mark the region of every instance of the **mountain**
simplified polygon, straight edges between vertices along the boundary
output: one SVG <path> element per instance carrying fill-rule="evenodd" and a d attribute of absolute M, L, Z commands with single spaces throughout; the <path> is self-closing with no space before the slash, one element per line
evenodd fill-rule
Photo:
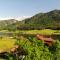
<path fill-rule="evenodd" d="M 46 28 L 51 29 L 60 29 L 60 10 L 54 10 L 49 12 L 43 13 L 39 13 L 35 15 L 30 18 L 25 19 L 25 20 L 18 22 L 20 23 L 16 23 L 17 25 L 17 29 L 48 29 Z"/>
<path fill-rule="evenodd" d="M 6 29 L 7 28 L 8 30 L 8 26 L 14 25 L 15 26 L 14 24 L 18 21 L 14 19 L 9 19 L 7 20 L 0 20 L 0 30 Z M 11 28 L 12 28 L 12 27 L 11 26 Z"/>
<path fill-rule="evenodd" d="M 16 29 L 19 30 L 26 30 L 39 29 L 60 29 L 60 10 L 54 10 L 44 13 L 39 13 L 29 18 L 27 18 L 21 21 L 15 20 L 16 19 L 3 20 L 0 21 L 0 30 L 6 30 L 15 31 Z"/>

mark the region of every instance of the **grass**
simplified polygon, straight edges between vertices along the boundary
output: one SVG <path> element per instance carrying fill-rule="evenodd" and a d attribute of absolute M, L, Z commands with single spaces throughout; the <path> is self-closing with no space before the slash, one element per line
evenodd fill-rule
<path fill-rule="evenodd" d="M 60 30 L 54 30 L 48 29 L 45 29 L 41 30 L 15 30 L 17 31 L 13 32 L 12 33 L 16 34 L 14 33 L 26 34 L 37 34 L 48 35 L 57 34 L 55 35 L 60 35 Z M 9 31 L 0 31 L 0 32 L 7 33 L 7 32 L 10 33 Z"/>
<path fill-rule="evenodd" d="M 45 29 L 41 30 L 21 30 L 18 32 L 17 33 L 21 32 L 19 33 L 23 34 L 38 34 L 47 35 L 58 34 L 60 35 L 60 30 L 54 30 L 48 29 Z"/>
<path fill-rule="evenodd" d="M 4 38 L 0 38 L 0 53 L 3 52 L 9 51 L 14 45 L 16 41 L 15 39 L 11 39 L 8 37 L 2 37 Z"/>

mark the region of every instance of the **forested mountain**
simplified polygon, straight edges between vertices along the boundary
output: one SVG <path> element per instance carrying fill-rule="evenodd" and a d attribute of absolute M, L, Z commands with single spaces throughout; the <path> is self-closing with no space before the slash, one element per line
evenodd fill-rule
<path fill-rule="evenodd" d="M 47 29 L 45 28 L 54 29 L 60 29 L 60 10 L 55 10 L 45 13 L 39 13 L 30 18 L 24 19 L 26 20 L 20 21 L 19 23 L 15 23 L 17 24 L 17 29 Z"/>
<path fill-rule="evenodd" d="M 36 29 L 60 29 L 60 10 L 55 10 L 45 13 L 39 13 L 29 18 L 27 18 L 21 21 L 18 21 L 14 19 L 6 20 L 0 21 L 0 30 L 4 30 L 2 29 L 8 30 L 6 29 L 11 30 L 17 30 L 15 29 L 23 30 L 27 30 L 31 29 L 29 30 Z"/>

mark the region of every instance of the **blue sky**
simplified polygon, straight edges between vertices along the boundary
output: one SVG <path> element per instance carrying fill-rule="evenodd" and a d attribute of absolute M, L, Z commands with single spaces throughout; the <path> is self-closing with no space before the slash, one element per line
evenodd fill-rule
<path fill-rule="evenodd" d="M 10 17 L 14 17 L 27 16 L 32 16 L 36 14 L 36 13 L 45 12 L 56 9 L 60 9 L 60 0 L 0 0 L 0 18 Z"/>

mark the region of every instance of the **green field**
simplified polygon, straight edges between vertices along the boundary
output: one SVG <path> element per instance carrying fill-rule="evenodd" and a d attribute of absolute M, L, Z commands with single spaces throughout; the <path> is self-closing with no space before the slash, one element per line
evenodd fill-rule
<path fill-rule="evenodd" d="M 57 34 L 55 35 L 60 35 L 60 30 L 53 30 L 49 29 L 45 29 L 43 30 L 22 30 L 16 31 L 16 33 L 25 34 L 37 34 L 48 35 Z"/>
<path fill-rule="evenodd" d="M 14 39 L 12 39 L 8 37 L 4 37 L 0 38 L 0 54 L 2 52 L 6 52 L 10 51 L 10 49 L 14 47 L 16 40 Z"/>

